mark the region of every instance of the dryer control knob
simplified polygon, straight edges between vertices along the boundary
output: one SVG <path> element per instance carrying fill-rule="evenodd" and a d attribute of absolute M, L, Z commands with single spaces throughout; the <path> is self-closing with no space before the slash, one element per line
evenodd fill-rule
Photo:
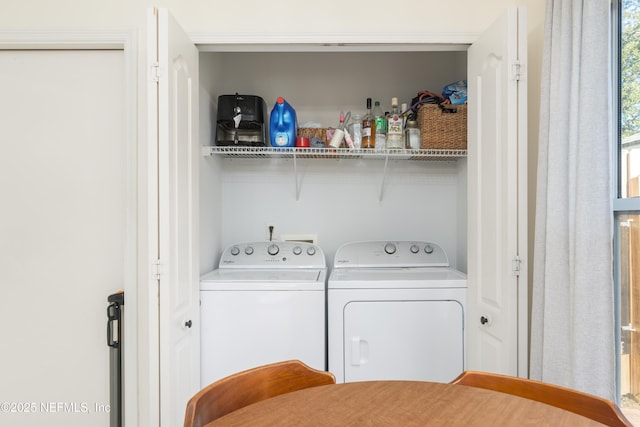
<path fill-rule="evenodd" d="M 396 251 L 396 247 L 395 245 L 391 243 L 387 243 L 384 248 L 385 252 L 388 254 L 394 254 Z"/>
<path fill-rule="evenodd" d="M 278 245 L 274 244 L 270 244 L 272 245 L 269 245 L 267 250 L 268 254 L 273 256 L 278 254 L 279 253 L 279 249 Z"/>
<path fill-rule="evenodd" d="M 240 253 L 240 249 L 237 247 L 235 246 L 230 249 L 230 251 L 231 255 L 235 256 L 239 254 Z"/>
<path fill-rule="evenodd" d="M 426 245 L 425 247 L 425 251 L 428 255 L 429 254 L 433 253 L 434 250 L 432 246 L 430 245 Z"/>
<path fill-rule="evenodd" d="M 307 248 L 307 254 L 311 256 L 312 256 L 316 254 L 316 248 L 312 246 L 311 246 Z"/>
<path fill-rule="evenodd" d="M 254 250 L 252 246 L 247 246 L 244 251 L 246 255 L 252 255 L 254 252 Z"/>
<path fill-rule="evenodd" d="M 419 246 L 415 244 L 412 244 L 410 247 L 410 252 L 414 254 L 418 253 L 419 251 Z"/>
<path fill-rule="evenodd" d="M 299 255 L 303 252 L 302 251 L 301 247 L 297 246 L 296 245 L 293 249 L 293 254 L 295 255 Z"/>

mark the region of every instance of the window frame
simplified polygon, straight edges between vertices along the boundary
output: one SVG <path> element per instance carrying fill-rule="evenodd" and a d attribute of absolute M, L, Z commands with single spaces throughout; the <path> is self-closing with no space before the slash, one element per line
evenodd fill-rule
<path fill-rule="evenodd" d="M 622 351 L 621 347 L 622 337 L 621 310 L 622 299 L 621 292 L 620 238 L 619 227 L 620 217 L 627 214 L 640 215 L 640 197 L 621 197 L 622 191 L 621 163 L 622 137 L 621 121 L 622 107 L 622 69 L 621 46 L 622 14 L 623 0 L 611 0 L 612 33 L 611 42 L 612 47 L 611 64 L 611 103 L 612 107 L 611 146 L 611 196 L 613 239 L 613 261 L 614 299 L 616 356 L 615 365 L 616 403 L 620 405 L 621 395 L 621 359 Z"/>

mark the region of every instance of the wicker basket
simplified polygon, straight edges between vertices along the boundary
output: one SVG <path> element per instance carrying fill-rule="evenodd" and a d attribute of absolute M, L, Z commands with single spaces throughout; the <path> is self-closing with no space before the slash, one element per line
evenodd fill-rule
<path fill-rule="evenodd" d="M 440 149 L 463 150 L 467 148 L 467 105 L 443 105 L 449 112 L 443 111 L 438 104 L 423 104 L 418 111 L 418 123 L 420 128 L 421 138 L 421 149 Z"/>
<path fill-rule="evenodd" d="M 298 128 L 297 133 L 297 137 L 306 137 L 310 139 L 316 137 L 325 143 L 326 146 L 327 142 L 327 128 Z"/>

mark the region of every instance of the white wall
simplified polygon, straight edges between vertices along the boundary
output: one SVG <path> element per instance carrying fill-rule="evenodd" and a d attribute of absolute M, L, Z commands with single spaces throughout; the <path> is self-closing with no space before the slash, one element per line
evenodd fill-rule
<path fill-rule="evenodd" d="M 544 2 L 537 0 L 522 1 L 506 0 L 459 0 L 454 2 L 429 0 L 410 3 L 398 3 L 397 19 L 390 20 L 390 3 L 385 0 L 369 0 L 364 8 L 361 2 L 346 2 L 339 0 L 329 0 L 296 4 L 286 0 L 227 2 L 204 0 L 157 0 L 113 0 L 108 2 L 96 0 L 63 0 L 55 2 L 40 0 L 23 0 L 19 2 L 3 0 L 6 4 L 0 17 L 0 28 L 10 29 L 23 28 L 71 28 L 120 27 L 144 22 L 144 9 L 154 6 L 168 7 L 187 32 L 287 33 L 326 32 L 354 33 L 361 32 L 385 32 L 394 33 L 420 30 L 435 33 L 469 32 L 474 33 L 482 31 L 508 6 L 525 3 L 529 8 L 544 9 Z"/>
<path fill-rule="evenodd" d="M 219 158 L 203 156 L 200 161 L 199 169 L 200 183 L 200 212 L 201 216 L 200 233 L 200 273 L 212 270 L 216 265 L 218 256 L 224 248 L 220 242 L 221 230 L 220 220 L 222 213 L 220 175 L 221 168 Z M 209 54 L 200 58 L 200 88 L 199 97 L 200 107 L 199 134 L 203 145 L 208 145 L 212 143 L 216 123 L 215 110 L 217 103 L 217 96 L 205 88 L 215 87 L 221 64 L 218 54 Z"/>
<path fill-rule="evenodd" d="M 217 61 L 207 59 L 212 53 L 201 53 L 201 74 L 216 74 L 216 80 L 205 81 L 201 83 L 217 100 L 217 95 L 238 93 L 259 95 L 265 99 L 268 114 L 273 107 L 278 96 L 283 96 L 295 108 L 300 126 L 307 121 L 319 122 L 325 127 L 337 127 L 340 111 L 365 114 L 366 110 L 366 97 L 380 101 L 383 111 L 391 111 L 391 97 L 397 97 L 400 103 L 409 103 L 419 90 L 441 91 L 444 85 L 466 78 L 466 51 L 448 52 L 316 52 L 216 53 Z"/>
<path fill-rule="evenodd" d="M 460 0 L 455 2 L 427 0 L 419 2 L 400 2 L 395 4 L 396 10 L 392 11 L 393 4 L 385 0 L 372 0 L 365 2 L 347 2 L 340 0 L 295 3 L 287 0 L 275 0 L 264 2 L 214 2 L 206 0 L 193 0 L 188 2 L 177 0 L 168 0 L 161 3 L 167 5 L 178 20 L 191 32 L 233 32 L 318 33 L 329 31 L 344 33 L 371 32 L 400 33 L 406 31 L 426 30 L 434 33 L 453 32 L 478 32 L 487 27 L 506 7 L 515 3 L 514 1 L 500 0 L 483 1 L 471 0 Z"/>
<path fill-rule="evenodd" d="M 267 221 L 276 225 L 274 232 L 277 239 L 284 234 L 316 234 L 331 266 L 336 248 L 343 243 L 359 240 L 427 240 L 441 244 L 449 255 L 451 264 L 456 265 L 458 183 L 457 166 L 455 162 L 390 161 L 381 201 L 380 195 L 384 166 L 384 160 L 323 159 L 319 160 L 298 160 L 299 178 L 301 184 L 299 200 L 295 196 L 295 178 L 292 160 L 276 159 L 228 159 L 223 161 L 222 222 L 224 226 L 221 237 L 224 246 L 243 241 L 265 240 Z"/>

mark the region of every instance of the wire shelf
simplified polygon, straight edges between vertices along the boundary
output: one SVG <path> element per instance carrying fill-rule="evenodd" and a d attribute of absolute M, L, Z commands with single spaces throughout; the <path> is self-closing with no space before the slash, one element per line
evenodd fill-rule
<path fill-rule="evenodd" d="M 391 149 L 387 150 L 353 149 L 309 148 L 282 148 L 268 147 L 208 146 L 203 148 L 203 154 L 208 155 L 213 155 L 226 157 L 249 158 L 297 158 L 320 159 L 370 159 L 403 160 L 454 160 L 467 156 L 467 150 L 413 149 Z"/>

